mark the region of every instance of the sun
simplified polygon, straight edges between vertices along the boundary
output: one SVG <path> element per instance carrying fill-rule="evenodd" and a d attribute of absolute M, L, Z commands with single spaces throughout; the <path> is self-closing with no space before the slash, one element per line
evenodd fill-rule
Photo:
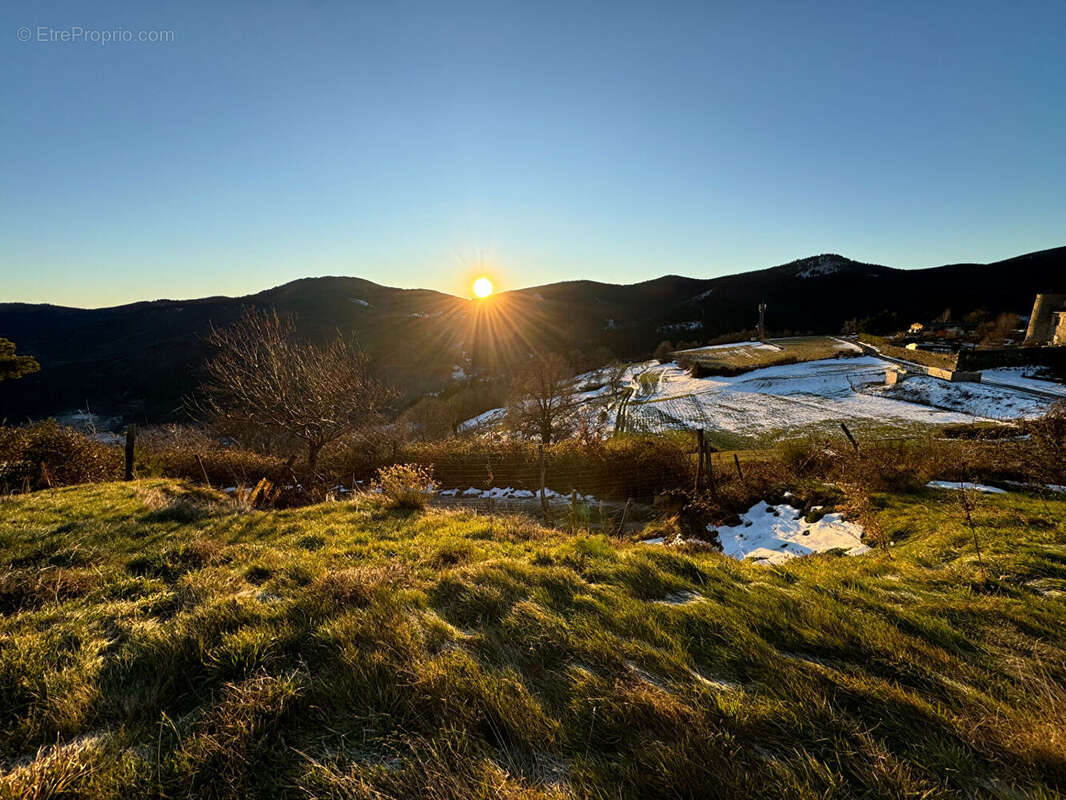
<path fill-rule="evenodd" d="M 493 283 L 486 277 L 483 276 L 476 279 L 473 284 L 473 293 L 479 298 L 485 298 L 492 294 L 493 290 Z"/>

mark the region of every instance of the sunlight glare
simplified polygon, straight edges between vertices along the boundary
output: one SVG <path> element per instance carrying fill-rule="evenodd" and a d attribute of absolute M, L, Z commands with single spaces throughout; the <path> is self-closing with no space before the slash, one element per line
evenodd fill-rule
<path fill-rule="evenodd" d="M 479 298 L 487 298 L 493 291 L 493 284 L 487 277 L 481 276 L 473 283 L 473 293 Z"/>

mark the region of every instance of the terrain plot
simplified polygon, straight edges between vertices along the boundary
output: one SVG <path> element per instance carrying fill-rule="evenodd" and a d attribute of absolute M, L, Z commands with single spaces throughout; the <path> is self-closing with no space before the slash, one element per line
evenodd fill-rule
<path fill-rule="evenodd" d="M 832 337 L 786 337 L 765 342 L 753 341 L 731 344 L 725 344 L 675 351 L 675 358 L 693 361 L 710 374 L 734 374 L 745 370 L 777 365 L 861 354 L 861 349 L 852 343 Z"/>
<path fill-rule="evenodd" d="M 1066 502 L 1014 493 L 983 497 L 974 513 L 988 570 L 978 565 L 952 491 L 878 496 L 877 519 L 894 546 L 846 558 L 818 554 L 767 567 L 709 552 L 550 531 L 522 518 L 439 511 L 392 512 L 370 497 L 285 511 L 240 512 L 224 496 L 169 480 L 70 487 L 0 500 L 0 755 L 0 796 L 119 796 L 466 797 L 491 784 L 495 796 L 539 800 L 594 797 L 1052 797 L 1066 789 L 1066 655 L 1063 557 Z"/>

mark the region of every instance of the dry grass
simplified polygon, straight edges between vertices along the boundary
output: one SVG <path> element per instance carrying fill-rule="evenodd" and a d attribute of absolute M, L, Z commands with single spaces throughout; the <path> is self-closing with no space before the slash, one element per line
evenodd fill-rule
<path fill-rule="evenodd" d="M 240 513 L 225 501 L 205 502 L 201 491 L 169 480 L 66 488 L 0 501 L 0 568 L 14 601 L 0 618 L 0 797 L 504 797 L 508 798 L 619 797 L 1051 797 L 1066 790 L 1066 669 L 1065 598 L 1047 589 L 1066 582 L 1066 501 L 1021 493 L 975 498 L 972 514 L 987 568 L 977 565 L 970 532 L 952 496 L 922 489 L 869 489 L 865 511 L 891 546 L 854 559 L 820 555 L 769 568 L 733 561 L 706 549 L 654 548 L 600 536 L 562 534 L 516 518 L 388 509 L 380 499 Z M 788 485 L 800 502 L 827 503 L 822 476 L 795 477 L 783 464 L 750 463 L 746 477 L 720 481 L 717 502 L 730 505 Z M 196 520 L 157 514 L 183 502 L 202 507 Z"/>
<path fill-rule="evenodd" d="M 379 469 L 374 482 L 374 488 L 382 494 L 390 508 L 425 509 L 434 491 L 434 486 L 431 468 L 412 464 L 397 464 Z"/>
<path fill-rule="evenodd" d="M 760 368 L 859 354 L 843 346 L 840 341 L 830 337 L 814 336 L 774 339 L 769 342 L 777 346 L 776 350 L 749 346 L 702 348 L 678 352 L 674 355 L 693 365 L 700 375 L 734 375 Z"/>

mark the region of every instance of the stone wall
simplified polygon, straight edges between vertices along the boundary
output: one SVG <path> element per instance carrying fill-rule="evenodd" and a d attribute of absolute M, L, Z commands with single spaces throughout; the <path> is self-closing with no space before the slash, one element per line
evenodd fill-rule
<path fill-rule="evenodd" d="M 1024 347 L 1022 348 L 963 351 L 958 354 L 957 367 L 964 370 L 977 370 L 1015 366 L 1045 366 L 1057 369 L 1066 369 L 1066 347 Z"/>

